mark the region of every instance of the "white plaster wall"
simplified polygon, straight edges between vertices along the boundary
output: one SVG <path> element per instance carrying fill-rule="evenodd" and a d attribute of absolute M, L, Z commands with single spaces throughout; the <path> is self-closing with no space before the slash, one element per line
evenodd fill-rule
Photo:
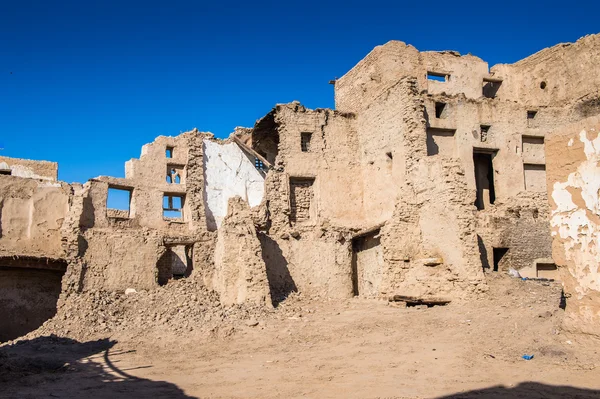
<path fill-rule="evenodd" d="M 591 291 L 600 292 L 600 225 L 599 221 L 600 211 L 599 195 L 600 191 L 600 134 L 583 130 L 579 138 L 584 145 L 586 160 L 579 165 L 576 172 L 570 174 L 566 182 L 555 182 L 552 191 L 552 198 L 556 204 L 556 208 L 552 211 L 551 224 L 554 229 L 553 235 L 559 235 L 564 249 L 566 259 L 572 261 L 574 267 L 568 270 L 578 283 L 576 291 L 579 300 Z M 573 197 L 574 192 L 581 199 L 577 202 Z M 573 139 L 567 145 L 573 146 Z M 595 139 L 588 137 L 598 135 Z"/>
<path fill-rule="evenodd" d="M 208 140 L 204 140 L 205 201 L 208 228 L 214 230 L 220 227 L 221 223 L 227 212 L 228 199 L 239 196 L 247 202 L 252 207 L 259 205 L 264 197 L 264 178 L 249 158 L 235 143 L 221 144 Z"/>

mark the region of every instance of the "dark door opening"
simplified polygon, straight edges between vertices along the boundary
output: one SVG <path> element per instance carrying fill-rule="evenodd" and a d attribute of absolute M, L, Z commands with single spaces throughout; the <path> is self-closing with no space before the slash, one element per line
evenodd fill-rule
<path fill-rule="evenodd" d="M 21 267 L 17 262 L 13 262 L 16 267 L 6 266 L 0 261 L 0 314 L 2 318 L 0 325 L 0 342 L 5 342 L 22 336 L 36 329 L 57 313 L 57 303 L 61 290 L 62 277 L 65 270 L 49 270 L 41 268 L 48 265 L 41 264 L 39 268 L 35 268 L 31 261 L 28 267 Z"/>
<path fill-rule="evenodd" d="M 499 271 L 499 266 L 501 261 L 507 252 L 508 252 L 509 248 L 493 248 L 493 265 L 494 263 L 493 271 Z"/>
<path fill-rule="evenodd" d="M 496 151 L 474 149 L 473 156 L 475 174 L 476 188 L 477 194 L 475 204 L 478 210 L 484 209 L 491 204 L 494 204 L 495 200 L 494 174 L 493 159 Z"/>
<path fill-rule="evenodd" d="M 156 266 L 157 270 L 156 276 L 157 278 L 157 283 L 161 286 L 165 285 L 172 279 L 178 279 L 188 277 L 191 275 L 193 269 L 192 252 L 192 245 L 173 245 L 167 247 L 165 252 L 159 259 Z"/>

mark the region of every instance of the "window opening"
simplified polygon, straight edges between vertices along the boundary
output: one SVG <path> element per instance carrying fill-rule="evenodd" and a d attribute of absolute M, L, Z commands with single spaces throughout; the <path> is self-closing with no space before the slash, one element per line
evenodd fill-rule
<path fill-rule="evenodd" d="M 474 149 L 473 157 L 476 186 L 476 199 L 475 204 L 478 210 L 484 209 L 489 205 L 494 204 L 495 200 L 494 174 L 493 163 L 493 158 L 496 152 L 495 150 L 486 150 Z"/>
<path fill-rule="evenodd" d="M 184 167 L 182 166 L 167 165 L 167 175 L 166 179 L 167 183 L 174 184 L 181 184 L 182 182 L 182 176 L 184 172 Z"/>
<path fill-rule="evenodd" d="M 255 157 L 255 167 L 256 169 L 261 171 L 264 170 L 264 164 L 260 159 Z"/>
<path fill-rule="evenodd" d="M 494 263 L 493 271 L 497 272 L 498 270 L 499 272 L 499 266 L 501 261 L 506 254 L 508 252 L 509 248 L 493 248 L 493 265 Z"/>
<path fill-rule="evenodd" d="M 527 124 L 530 128 L 537 114 L 537 111 L 529 110 L 531 111 L 527 111 Z"/>
<path fill-rule="evenodd" d="M 301 132 L 301 148 L 302 152 L 310 152 L 310 147 L 312 135 L 312 133 L 303 132 L 302 134 Z"/>
<path fill-rule="evenodd" d="M 488 125 L 480 125 L 480 138 L 481 142 L 486 142 L 488 138 L 490 128 L 492 127 Z"/>
<path fill-rule="evenodd" d="M 173 158 L 174 152 L 174 147 L 172 147 L 168 146 L 167 148 L 166 146 L 166 158 Z"/>
<path fill-rule="evenodd" d="M 446 82 L 450 80 L 450 75 L 448 74 L 428 71 L 427 74 L 427 79 L 429 80 L 441 82 Z"/>
<path fill-rule="evenodd" d="M 436 102 L 435 105 L 435 110 L 436 118 L 441 119 L 446 118 L 446 114 L 447 104 L 443 102 Z"/>
<path fill-rule="evenodd" d="M 183 219 L 183 212 L 184 196 L 182 195 L 165 194 L 163 197 L 163 217 L 168 218 Z"/>
<path fill-rule="evenodd" d="M 109 186 L 107 196 L 106 209 L 107 207 L 107 214 L 109 217 L 113 217 L 130 218 L 130 210 L 132 193 L 132 189 L 127 189 L 112 187 Z"/>
<path fill-rule="evenodd" d="M 483 96 L 487 98 L 495 98 L 501 86 L 502 82 L 501 80 L 493 79 L 484 79 L 483 81 L 483 85 L 482 92 Z"/>

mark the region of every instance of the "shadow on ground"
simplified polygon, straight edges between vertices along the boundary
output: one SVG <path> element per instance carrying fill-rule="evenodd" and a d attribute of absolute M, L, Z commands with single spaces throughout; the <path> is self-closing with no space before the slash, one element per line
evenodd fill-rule
<path fill-rule="evenodd" d="M 63 398 L 171 398 L 180 399 L 193 397 L 186 395 L 176 385 L 162 381 L 155 381 L 134 377 L 118 367 L 119 357 L 123 352 L 112 350 L 117 341 L 105 339 L 95 341 L 81 342 L 67 338 L 51 336 L 20 341 L 14 344 L 0 347 L 0 398 L 36 398 L 40 397 Z"/>
<path fill-rule="evenodd" d="M 503 399 L 507 398 L 548 399 L 560 398 L 579 399 L 596 399 L 600 398 L 600 390 L 595 390 L 565 386 L 555 386 L 532 382 L 526 382 L 513 387 L 496 386 L 479 390 L 468 391 L 441 397 L 437 399 L 469 399 L 473 398 L 482 399 Z"/>

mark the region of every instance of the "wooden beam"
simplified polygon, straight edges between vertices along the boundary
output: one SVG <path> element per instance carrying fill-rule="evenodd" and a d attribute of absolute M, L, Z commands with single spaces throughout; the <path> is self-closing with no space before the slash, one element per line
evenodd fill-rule
<path fill-rule="evenodd" d="M 233 135 L 233 139 L 236 144 L 244 151 L 252 155 L 260 160 L 263 164 L 269 168 L 272 168 L 272 164 L 269 162 L 262 156 L 242 142 L 237 136 Z"/>

